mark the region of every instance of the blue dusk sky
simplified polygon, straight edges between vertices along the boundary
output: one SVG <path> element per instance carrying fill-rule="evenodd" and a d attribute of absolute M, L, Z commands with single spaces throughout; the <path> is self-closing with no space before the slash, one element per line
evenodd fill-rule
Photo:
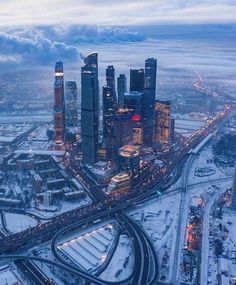
<path fill-rule="evenodd" d="M 0 73 L 25 68 L 43 67 L 51 70 L 56 60 L 62 60 L 70 71 L 69 65 L 75 64 L 78 71 L 82 55 L 94 50 L 99 51 L 99 60 L 102 71 L 107 64 L 114 63 L 121 72 L 125 72 L 130 66 L 141 65 L 147 56 L 158 57 L 160 69 L 177 66 L 183 68 L 187 65 L 193 69 L 200 69 L 197 65 L 221 71 L 224 62 L 224 74 L 229 77 L 234 72 L 233 65 L 236 25 L 236 0 L 0 0 Z M 140 56 L 135 55 L 140 49 Z M 226 67 L 229 72 L 226 75 Z M 201 47 L 196 48 L 200 43 Z"/>

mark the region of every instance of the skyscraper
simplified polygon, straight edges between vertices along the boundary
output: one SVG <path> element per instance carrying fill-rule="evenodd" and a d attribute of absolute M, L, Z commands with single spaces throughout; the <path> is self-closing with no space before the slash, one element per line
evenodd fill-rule
<path fill-rule="evenodd" d="M 108 87 L 112 88 L 115 93 L 115 70 L 113 65 L 109 65 L 106 70 L 106 83 Z"/>
<path fill-rule="evenodd" d="M 144 88 L 144 69 L 140 68 L 142 69 L 131 69 L 130 72 L 130 92 L 134 91 L 143 92 Z"/>
<path fill-rule="evenodd" d="M 77 86 L 76 81 L 70 80 L 68 80 L 65 85 L 65 105 L 66 123 L 66 128 L 71 127 L 75 127 L 78 125 L 78 121 L 77 102 Z"/>
<path fill-rule="evenodd" d="M 154 108 L 156 92 L 156 86 L 157 64 L 157 60 L 153 58 L 150 58 L 145 61 L 145 69 L 144 90 L 143 111 L 144 133 L 144 143 L 147 145 L 151 146 L 152 142 L 153 133 L 154 121 Z"/>
<path fill-rule="evenodd" d="M 113 133 L 113 121 L 116 108 L 116 100 L 115 96 L 114 91 L 115 90 L 110 87 L 103 87 L 103 135 L 104 139 L 108 139 L 107 140 L 111 145 Z"/>
<path fill-rule="evenodd" d="M 99 94 L 98 71 L 98 53 L 92 53 L 84 58 L 84 64 L 81 69 L 81 127 L 82 147 L 83 163 L 92 165 L 97 161 L 98 143 L 99 114 Z"/>
<path fill-rule="evenodd" d="M 155 118 L 154 131 L 153 140 L 154 144 L 167 144 L 171 142 L 171 103 L 168 101 L 156 101 L 155 104 Z"/>
<path fill-rule="evenodd" d="M 64 80 L 63 67 L 63 63 L 61 62 L 57 62 L 55 66 L 55 72 L 54 93 L 54 138 L 55 144 L 57 148 L 61 148 L 63 146 L 65 137 L 65 110 L 64 89 Z"/>
<path fill-rule="evenodd" d="M 117 87 L 118 99 L 118 103 L 120 107 L 122 107 L 124 103 L 124 93 L 127 92 L 127 76 L 126 78 L 125 74 L 120 74 L 117 80 Z"/>
<path fill-rule="evenodd" d="M 131 143 L 133 138 L 133 123 L 132 119 L 133 111 L 125 108 L 119 108 L 116 112 L 114 117 L 113 128 L 113 140 L 114 152 L 114 156 L 117 157 L 118 151 L 119 148 L 124 145 L 127 144 Z"/>

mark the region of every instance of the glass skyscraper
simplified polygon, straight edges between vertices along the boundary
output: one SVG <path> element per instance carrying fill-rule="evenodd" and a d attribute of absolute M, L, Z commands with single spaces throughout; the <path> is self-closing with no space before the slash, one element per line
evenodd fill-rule
<path fill-rule="evenodd" d="M 111 144 L 112 140 L 113 134 L 113 122 L 114 116 L 116 109 L 116 100 L 115 96 L 114 91 L 115 90 L 110 87 L 103 87 L 103 138 L 108 140 Z"/>
<path fill-rule="evenodd" d="M 115 93 L 115 70 L 113 65 L 109 65 L 106 70 L 106 83 L 108 87 L 112 88 Z"/>
<path fill-rule="evenodd" d="M 145 69 L 144 86 L 144 90 L 143 109 L 143 113 L 144 135 L 144 143 L 147 145 L 151 146 L 152 144 L 153 133 L 154 121 L 154 109 L 156 92 L 156 88 L 157 66 L 157 60 L 153 58 L 148 58 L 145 62 Z"/>
<path fill-rule="evenodd" d="M 77 86 L 76 81 L 72 80 L 67 80 L 65 86 L 65 104 L 66 122 L 66 127 L 75 127 L 78 125 L 78 121 L 77 102 Z"/>
<path fill-rule="evenodd" d="M 131 69 L 130 72 L 130 92 L 134 91 L 143 92 L 144 88 L 144 69 L 140 68 L 142 69 Z"/>
<path fill-rule="evenodd" d="M 99 117 L 99 94 L 98 71 L 98 53 L 92 53 L 84 58 L 84 64 L 81 69 L 81 127 L 82 147 L 83 163 L 92 165 L 97 161 L 98 147 L 98 139 Z"/>
<path fill-rule="evenodd" d="M 122 107 L 124 103 L 124 93 L 127 92 L 127 76 L 126 78 L 125 74 L 120 74 L 117 80 L 117 86 L 118 102 L 119 106 Z"/>

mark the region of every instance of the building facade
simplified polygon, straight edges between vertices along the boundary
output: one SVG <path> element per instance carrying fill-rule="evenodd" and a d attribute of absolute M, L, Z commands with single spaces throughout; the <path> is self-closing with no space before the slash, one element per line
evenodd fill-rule
<path fill-rule="evenodd" d="M 144 90 L 144 69 L 142 68 L 138 69 L 131 69 L 130 72 L 130 92 L 135 91 L 139 92 L 143 92 Z"/>
<path fill-rule="evenodd" d="M 120 107 L 123 107 L 124 103 L 124 95 L 126 91 L 127 93 L 127 76 L 126 78 L 125 74 L 120 74 L 117 80 L 117 89 L 118 99 L 118 103 Z"/>
<path fill-rule="evenodd" d="M 153 58 L 150 58 L 145 61 L 145 71 L 144 86 L 144 90 L 143 111 L 144 133 L 144 143 L 149 146 L 151 146 L 152 142 L 154 123 L 154 108 L 156 92 L 156 88 L 157 66 L 157 60 Z"/>
<path fill-rule="evenodd" d="M 112 142 L 113 132 L 113 119 L 115 114 L 116 108 L 116 99 L 114 91 L 111 87 L 103 87 L 103 138 L 107 140 L 111 143 Z"/>
<path fill-rule="evenodd" d="M 113 65 L 109 65 L 106 70 L 106 82 L 107 86 L 111 88 L 115 93 L 115 70 Z"/>
<path fill-rule="evenodd" d="M 154 114 L 155 118 L 154 128 L 153 143 L 156 144 L 169 144 L 171 141 L 171 103 L 168 101 L 156 101 L 155 103 Z"/>
<path fill-rule="evenodd" d="M 78 121 L 77 102 L 77 86 L 76 81 L 72 80 L 67 80 L 65 86 L 65 103 L 66 125 L 67 129 L 69 127 L 75 127 L 78 125 Z"/>

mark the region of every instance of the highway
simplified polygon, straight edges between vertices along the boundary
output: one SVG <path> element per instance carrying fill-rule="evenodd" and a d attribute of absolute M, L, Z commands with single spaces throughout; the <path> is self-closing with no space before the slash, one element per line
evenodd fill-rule
<path fill-rule="evenodd" d="M 19 270 L 23 273 L 30 282 L 30 284 L 35 285 L 56 285 L 56 283 L 52 280 L 49 279 L 36 265 L 31 262 L 33 261 L 23 259 L 19 259 L 14 261 Z"/>
<path fill-rule="evenodd" d="M 88 281 L 92 281 L 96 284 L 101 284 L 102 281 L 104 285 L 105 284 L 131 284 L 135 285 L 150 284 L 155 284 L 157 276 L 157 260 L 155 250 L 152 244 L 150 239 L 144 233 L 136 223 L 123 213 L 120 211 L 116 211 L 115 216 L 121 227 L 124 228 L 127 233 L 132 241 L 134 249 L 135 255 L 134 271 L 132 275 L 127 278 L 127 279 L 120 282 L 111 282 L 102 280 L 98 277 L 92 276 L 93 281 L 90 274 L 74 265 L 70 264 L 70 267 L 79 272 L 83 273 L 84 279 Z M 57 242 L 64 233 L 71 231 L 75 228 L 77 229 L 83 225 L 87 223 L 87 221 L 81 221 L 58 232 L 53 238 L 51 242 L 51 250 L 53 254 L 57 261 L 66 266 L 68 265 L 68 261 L 65 260 L 58 251 L 56 246 Z"/>
<path fill-rule="evenodd" d="M 14 262 L 17 267 L 22 273 L 30 282 L 30 284 L 35 285 L 55 285 L 54 281 L 49 279 L 36 265 L 31 262 L 32 261 L 21 259 L 19 259 Z M 3 210 L 0 210 L 1 225 L 2 225 L 1 231 L 1 235 L 3 238 L 9 236 L 10 234 L 9 230 L 7 229 L 7 225 L 5 217 Z"/>
<path fill-rule="evenodd" d="M 165 166 L 158 172 L 154 175 L 150 172 L 151 178 L 147 177 L 145 181 L 144 179 L 128 193 L 120 197 L 108 197 L 99 191 L 96 191 L 98 200 L 99 199 L 103 201 L 94 201 L 88 206 L 72 210 L 62 214 L 43 224 L 39 224 L 31 228 L 19 233 L 1 239 L 0 248 L 0 253 L 5 254 L 13 253 L 17 251 L 21 251 L 27 248 L 41 244 L 52 239 L 54 235 L 62 229 L 63 229 L 74 224 L 79 220 L 81 221 L 86 220 L 90 222 L 99 218 L 105 219 L 109 215 L 114 214 L 129 208 L 134 203 L 149 195 L 149 193 L 155 193 L 157 187 L 160 187 L 166 183 L 166 181 L 174 168 L 183 157 L 187 154 L 189 150 L 197 145 L 210 133 L 223 124 L 228 117 L 231 110 L 227 107 L 224 112 L 221 113 L 216 116 L 203 128 L 196 133 L 183 143 L 182 147 L 175 152 L 166 162 Z M 135 238 L 135 252 L 141 261 L 136 260 L 139 271 L 137 275 L 134 273 L 133 279 L 137 283 L 131 283 L 134 285 L 141 284 L 139 285 L 149 284 L 150 266 L 150 247 L 147 246 L 147 240 L 142 232 L 133 225 L 124 214 L 121 214 L 122 221 L 125 223 L 127 231 Z M 96 284 L 105 284 L 99 282 L 96 278 L 91 280 L 92 276 L 88 276 L 80 272 L 81 276 L 86 280 L 90 281 Z M 157 275 L 155 271 L 153 275 Z"/>
<path fill-rule="evenodd" d="M 182 176 L 182 182 L 181 189 L 182 187 L 180 205 L 179 209 L 179 213 L 177 229 L 176 242 L 175 249 L 173 266 L 172 281 L 173 284 L 179 284 L 178 277 L 179 270 L 180 266 L 180 262 L 182 246 L 184 242 L 185 236 L 186 221 L 184 221 L 184 219 L 186 220 L 186 213 L 184 210 L 184 208 L 186 201 L 187 185 L 188 187 L 187 180 L 190 169 L 194 156 L 190 155 L 185 166 L 184 165 L 184 170 Z"/>

